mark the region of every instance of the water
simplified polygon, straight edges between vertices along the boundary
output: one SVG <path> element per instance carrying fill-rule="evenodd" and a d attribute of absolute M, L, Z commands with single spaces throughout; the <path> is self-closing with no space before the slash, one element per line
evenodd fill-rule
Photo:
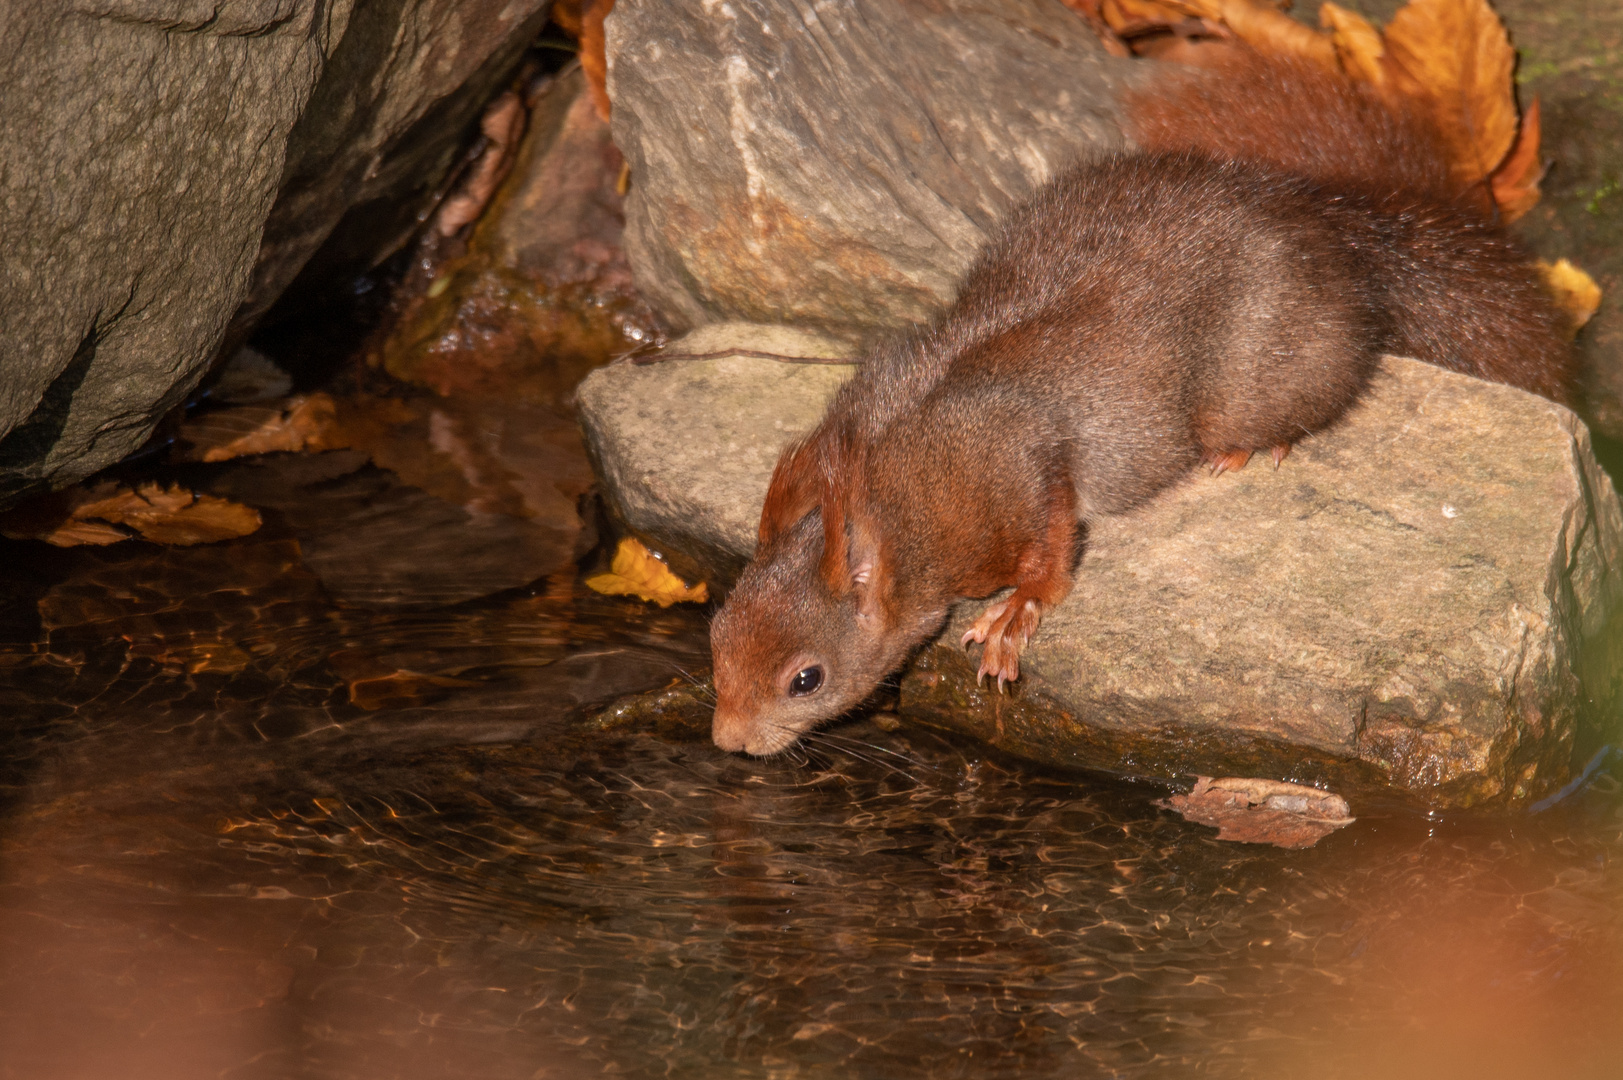
<path fill-rule="evenodd" d="M 208 484 L 279 506 L 294 479 L 326 494 L 325 511 L 278 516 L 247 539 L 188 549 L 128 543 L 100 550 L 5 542 L 0 806 L 0 1076 L 22 1078 L 845 1077 L 1374 1077 L 1623 1076 L 1623 802 L 1611 773 L 1546 814 L 1428 819 L 1396 808 L 1354 807 L 1361 820 L 1301 853 L 1226 843 L 1154 806 L 1165 785 L 1032 769 L 923 728 L 845 724 L 786 758 L 759 762 L 718 752 L 700 729 L 604 730 L 591 717 L 617 695 L 674 684 L 704 663 L 704 612 L 594 596 L 571 563 L 535 583 L 444 607 L 406 604 L 418 579 L 430 598 L 501 563 L 478 520 L 387 518 L 348 563 L 331 539 L 401 493 L 392 475 L 350 459 L 283 457 L 217 468 Z M 393 581 L 401 593 L 366 603 L 359 581 Z M 425 550 L 440 563 L 412 576 Z"/>

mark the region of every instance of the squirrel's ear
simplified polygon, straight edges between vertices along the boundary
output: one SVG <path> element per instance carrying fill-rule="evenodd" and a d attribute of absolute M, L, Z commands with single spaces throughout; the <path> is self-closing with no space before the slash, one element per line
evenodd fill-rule
<path fill-rule="evenodd" d="M 893 586 L 888 559 L 883 544 L 860 504 L 831 500 L 823 506 L 825 529 L 823 558 L 820 567 L 821 577 L 835 596 L 854 595 L 860 618 L 872 618 L 879 613 Z"/>
<path fill-rule="evenodd" d="M 889 593 L 892 583 L 890 569 L 883 546 L 876 533 L 864 519 L 857 517 L 851 521 L 849 545 L 849 580 L 856 597 L 859 617 L 872 618 L 880 612 L 882 598 Z"/>
<path fill-rule="evenodd" d="M 824 489 L 824 474 L 818 446 L 808 438 L 789 446 L 780 457 L 774 471 L 763 506 L 758 532 L 758 543 L 763 546 L 793 525 L 819 505 Z"/>

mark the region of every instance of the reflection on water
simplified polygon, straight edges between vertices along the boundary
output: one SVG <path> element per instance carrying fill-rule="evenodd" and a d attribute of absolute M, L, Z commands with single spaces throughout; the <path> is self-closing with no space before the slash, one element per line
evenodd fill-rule
<path fill-rule="evenodd" d="M 1150 805 L 1166 789 L 1107 777 L 1034 772 L 920 729 L 849 724 L 813 741 L 801 757 L 760 762 L 722 754 L 707 743 L 581 725 L 593 706 L 703 664 L 704 617 L 585 594 L 571 572 L 453 607 L 337 603 L 328 582 L 395 573 L 383 532 L 346 571 L 340 546 L 316 541 L 355 522 L 335 509 L 327 520 L 276 519 L 245 540 L 189 550 L 136 545 L 62 552 L 16 543 L 4 548 L 5 722 L 0 741 L 0 1077 L 388 1078 L 642 1076 L 1057 1077 L 1195 1075 L 1250 1077 L 1609 1077 L 1623 1074 L 1623 823 L 1612 776 L 1543 816 L 1436 820 L 1358 806 L 1359 822 L 1303 853 L 1229 844 Z M 447 538 L 432 580 L 492 572 L 492 557 L 463 555 Z M 334 508 L 353 486 L 388 482 L 375 469 L 332 486 Z"/>

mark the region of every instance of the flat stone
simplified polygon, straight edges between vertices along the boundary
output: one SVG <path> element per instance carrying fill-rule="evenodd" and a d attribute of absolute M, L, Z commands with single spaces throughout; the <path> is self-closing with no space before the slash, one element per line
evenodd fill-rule
<path fill-rule="evenodd" d="M 676 331 L 727 320 L 795 323 L 850 337 L 921 320 L 945 304 L 993 225 L 1066 164 L 1122 145 L 1114 93 L 1128 79 L 1155 76 L 1107 56 L 1084 20 L 1055 0 L 937 0 L 925 5 L 873 0 L 811 5 L 784 0 L 735 0 L 722 4 L 673 4 L 658 0 L 619 0 L 606 23 L 614 140 L 631 166 L 632 184 L 626 208 L 626 246 L 638 287 Z"/>
<path fill-rule="evenodd" d="M 595 370 L 580 386 L 577 397 L 588 449 L 613 509 L 627 525 L 655 543 L 665 553 L 685 557 L 712 580 L 734 577 L 753 552 L 761 503 L 782 446 L 813 429 L 839 385 L 855 371 L 854 364 L 780 361 L 764 354 L 815 361 L 849 356 L 849 349 L 838 341 L 817 333 L 776 326 L 729 323 L 710 325 L 672 344 L 646 364 L 622 363 Z"/>
<path fill-rule="evenodd" d="M 1158 773 L 1257 772 L 1258 756 L 1289 779 L 1389 784 L 1440 805 L 1538 797 L 1565 781 L 1580 720 L 1579 654 L 1594 645 L 1623 584 L 1617 567 L 1623 524 L 1613 486 L 1594 460 L 1587 429 L 1571 412 L 1544 399 L 1405 359 L 1387 358 L 1367 398 L 1335 429 L 1300 443 L 1277 471 L 1262 457 L 1238 474 L 1199 475 L 1132 513 L 1092 526 L 1072 596 L 1045 619 L 1022 659 L 1022 676 L 1010 697 L 974 687 L 971 663 L 947 644 L 928 647 L 902 685 L 902 712 L 966 731 L 1040 761 Z M 848 369 L 736 357 L 603 369 L 582 388 L 580 406 L 607 493 L 629 525 L 725 568 L 747 559 L 770 471 L 783 445 L 809 429 Z M 955 642 L 982 606 L 963 603 L 940 641 Z M 727 340 L 745 349 L 749 328 L 733 327 Z"/>

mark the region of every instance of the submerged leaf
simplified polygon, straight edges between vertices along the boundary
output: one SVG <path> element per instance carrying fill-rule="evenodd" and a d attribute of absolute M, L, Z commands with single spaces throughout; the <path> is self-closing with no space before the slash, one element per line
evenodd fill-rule
<path fill-rule="evenodd" d="M 706 583 L 690 587 L 674 574 L 659 557 L 634 538 L 624 538 L 619 544 L 609 572 L 588 578 L 585 584 L 595 591 L 608 595 L 631 595 L 667 607 L 676 602 L 704 602 L 709 599 Z"/>
<path fill-rule="evenodd" d="M 259 513 L 252 508 L 211 496 L 197 496 L 177 483 L 166 489 L 157 483 L 145 483 L 135 490 L 110 482 L 87 489 L 74 489 L 9 513 L 0 524 L 0 534 L 16 539 L 38 539 L 60 547 L 107 544 L 130 538 L 133 532 L 154 543 L 185 546 L 236 538 L 256 531 L 262 522 Z"/>
<path fill-rule="evenodd" d="M 328 449 L 336 414 L 333 398 L 318 392 L 267 405 L 251 405 L 207 413 L 183 426 L 180 435 L 189 448 L 184 459 L 208 462 L 219 462 L 256 454 Z"/>
<path fill-rule="evenodd" d="M 1299 849 L 1313 846 L 1322 837 L 1353 822 L 1347 802 L 1336 794 L 1307 786 L 1258 778 L 1227 777 L 1215 779 L 1201 775 L 1188 795 L 1176 795 L 1155 804 L 1178 812 L 1188 821 L 1219 828 L 1218 839 L 1251 843 L 1267 843 L 1284 848 Z"/>

